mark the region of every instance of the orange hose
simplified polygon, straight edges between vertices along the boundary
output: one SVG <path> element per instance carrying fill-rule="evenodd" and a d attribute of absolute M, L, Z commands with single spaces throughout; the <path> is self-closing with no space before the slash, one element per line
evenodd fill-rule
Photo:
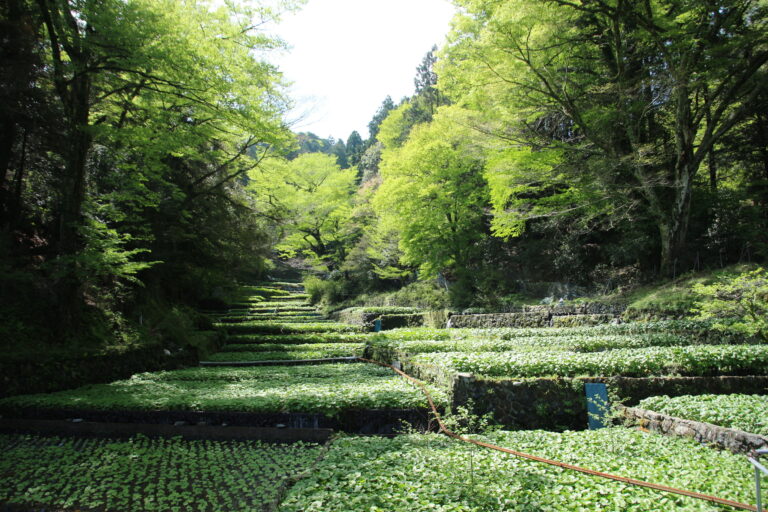
<path fill-rule="evenodd" d="M 389 368 L 418 385 L 426 397 L 442 433 L 451 438 L 464 442 L 509 454 L 522 458 L 575 471 L 632 485 L 690 497 L 697 499 L 728 506 L 738 509 L 759 512 L 755 506 L 723 498 L 649 482 L 598 471 L 571 464 L 553 460 L 502 447 L 488 443 L 467 438 L 451 431 L 445 426 L 429 391 L 421 381 L 390 365 L 364 358 L 357 358 L 361 361 Z"/>

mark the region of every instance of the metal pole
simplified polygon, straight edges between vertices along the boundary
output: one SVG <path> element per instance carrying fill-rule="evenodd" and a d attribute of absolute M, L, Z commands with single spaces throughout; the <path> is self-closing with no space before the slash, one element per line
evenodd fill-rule
<path fill-rule="evenodd" d="M 768 475 L 768 470 L 759 461 L 760 456 L 768 454 L 768 449 L 759 449 L 754 452 L 754 457 L 748 457 L 749 462 L 754 466 L 756 501 L 756 508 L 758 512 L 763 512 L 762 502 L 761 481 L 763 475 Z"/>

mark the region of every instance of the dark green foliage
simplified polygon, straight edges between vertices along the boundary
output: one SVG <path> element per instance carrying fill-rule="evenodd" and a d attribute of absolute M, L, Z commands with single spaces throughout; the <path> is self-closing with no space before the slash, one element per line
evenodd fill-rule
<path fill-rule="evenodd" d="M 375 141 L 379 131 L 380 126 L 391 110 L 395 109 L 395 104 L 390 96 L 387 96 L 371 120 L 368 125 L 369 133 L 368 145 Z"/>
<path fill-rule="evenodd" d="M 364 143 L 360 135 L 357 131 L 353 131 L 349 136 L 346 142 L 346 154 L 348 163 L 350 167 L 357 166 L 361 159 L 364 148 Z"/>
<path fill-rule="evenodd" d="M 282 483 L 311 466 L 322 450 L 319 446 L 300 443 L 288 445 L 272 445 L 256 441 L 230 442 L 151 439 L 141 436 L 125 439 L 82 439 L 10 435 L 2 435 L 0 439 L 0 447 L 4 454 L 0 467 L 0 494 L 7 505 L 41 509 L 91 509 L 165 511 L 193 511 L 264 510 L 276 500 Z"/>

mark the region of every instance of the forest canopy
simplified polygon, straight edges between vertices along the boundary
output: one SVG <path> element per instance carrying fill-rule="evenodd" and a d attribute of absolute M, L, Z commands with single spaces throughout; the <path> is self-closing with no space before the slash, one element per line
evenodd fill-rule
<path fill-rule="evenodd" d="M 768 3 L 761 1 L 454 0 L 457 12 L 447 39 L 426 52 L 415 73 L 413 95 L 396 100 L 386 96 L 368 124 L 368 138 L 353 130 L 345 139 L 324 139 L 312 133 L 293 133 L 285 119 L 292 102 L 272 53 L 286 45 L 268 30 L 284 12 L 299 8 L 302 2 L 209 2 L 178 0 L 7 0 L 0 8 L 3 30 L 0 88 L 0 254 L 3 319 L 0 335 L 22 339 L 180 338 L 197 323 L 195 309 L 217 304 L 234 283 L 267 278 L 278 261 L 322 277 L 326 301 L 350 301 L 406 287 L 432 305 L 500 307 L 548 282 L 568 283 L 584 291 L 609 290 L 738 262 L 766 262 L 768 238 Z"/>

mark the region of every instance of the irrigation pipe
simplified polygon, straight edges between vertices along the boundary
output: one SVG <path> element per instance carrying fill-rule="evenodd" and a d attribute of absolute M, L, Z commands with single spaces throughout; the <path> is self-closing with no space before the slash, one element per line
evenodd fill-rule
<path fill-rule="evenodd" d="M 635 486 L 649 488 L 654 490 L 676 494 L 752 512 L 766 512 L 758 510 L 755 506 L 723 498 L 668 486 L 607 473 L 522 452 L 465 437 L 451 431 L 444 424 L 431 395 L 424 383 L 391 365 L 364 358 L 357 358 L 361 361 L 388 368 L 417 385 L 425 395 L 432 411 L 439 426 L 440 432 L 453 439 L 509 454 L 522 458 L 578 472 L 616 481 Z"/>

